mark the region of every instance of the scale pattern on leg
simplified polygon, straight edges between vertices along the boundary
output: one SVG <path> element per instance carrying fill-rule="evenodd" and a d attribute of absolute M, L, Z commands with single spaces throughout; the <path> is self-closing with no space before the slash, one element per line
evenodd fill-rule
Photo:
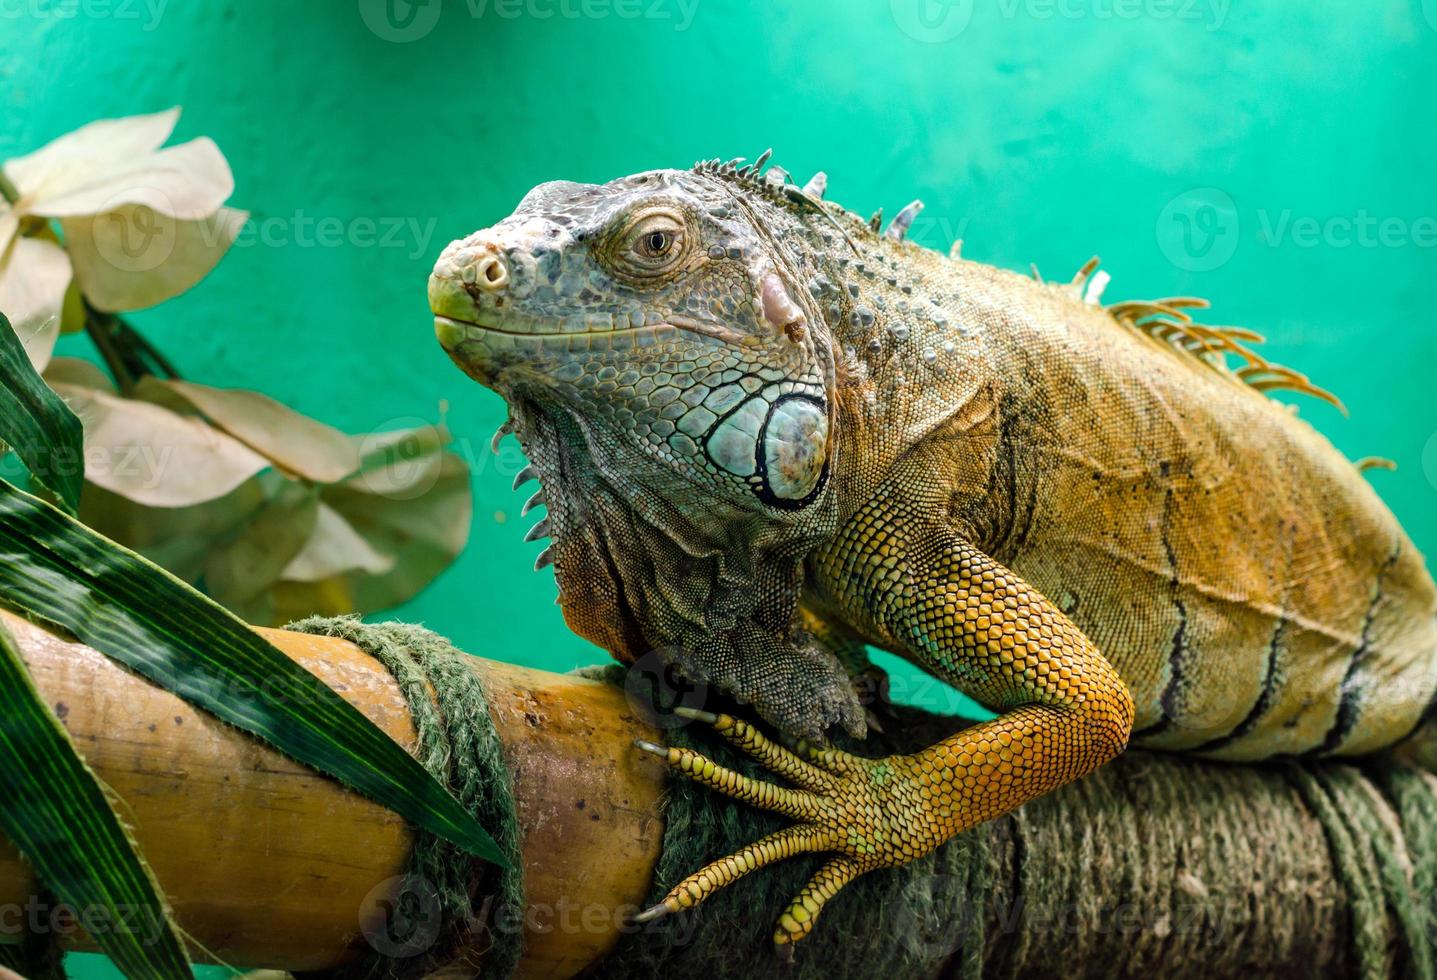
<path fill-rule="evenodd" d="M 781 948 L 791 949 L 792 945 L 808 935 L 824 905 L 846 885 L 868 869 L 864 864 L 846 856 L 839 856 L 826 863 L 813 877 L 780 917 L 773 938 L 774 943 Z"/>
<path fill-rule="evenodd" d="M 1010 810 L 1098 767 L 1123 749 L 1131 728 L 1134 707 L 1125 685 L 1101 653 L 1051 602 L 1007 569 L 943 528 L 928 527 L 910 536 L 886 529 L 892 510 L 859 513 L 833 547 L 819 556 L 820 580 L 843 607 L 864 610 L 862 627 L 1003 713 L 914 754 L 867 760 L 835 749 L 803 746 L 795 753 L 773 744 L 750 726 L 733 718 L 693 713 L 771 770 L 802 788 L 792 790 L 741 776 L 692 751 L 644 745 L 689 777 L 736 798 L 784 813 L 800 824 L 706 868 L 677 886 L 648 917 L 691 906 L 750 871 L 793 853 L 825 850 L 836 854 L 780 917 L 774 941 L 788 947 L 809 934 L 824 904 L 852 878 L 874 868 L 904 864 L 931 851 L 957 833 Z"/>

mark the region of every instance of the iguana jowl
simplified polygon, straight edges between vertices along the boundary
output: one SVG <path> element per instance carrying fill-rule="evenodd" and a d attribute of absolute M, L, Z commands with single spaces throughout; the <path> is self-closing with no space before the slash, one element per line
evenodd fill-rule
<path fill-rule="evenodd" d="M 687 671 L 738 696 L 785 733 L 809 740 L 789 751 L 737 718 L 696 713 L 792 785 L 751 782 L 687 750 L 646 745 L 684 773 L 722 792 L 793 817 L 795 824 L 690 876 L 649 914 L 690 906 L 751 870 L 800 851 L 832 855 L 779 919 L 774 941 L 788 948 L 808 933 L 824 903 L 857 874 L 914 859 L 961 831 L 1093 770 L 1134 742 L 1225 759 L 1362 754 L 1396 743 L 1416 729 L 1437 688 L 1437 594 L 1420 555 L 1354 465 L 1263 389 L 1286 386 L 1331 398 L 1243 345 L 1253 334 L 1194 323 L 1191 300 L 1097 306 L 1091 263 L 1072 284 L 1053 285 L 928 250 L 902 240 L 915 210 L 904 209 L 886 231 L 822 200 L 822 175 L 801 189 L 760 163 L 644 173 L 599 186 L 554 182 L 535 187 L 509 218 L 447 247 L 428 285 L 440 343 L 469 375 L 502 394 L 542 489 L 526 507 L 548 505 L 535 534 L 547 536 L 568 624 L 624 661 L 663 648 Z M 912 755 L 872 760 L 814 746 L 834 723 L 861 733 L 865 721 L 848 676 L 864 668 L 864 642 L 898 652 L 994 709 L 998 717 Z"/>

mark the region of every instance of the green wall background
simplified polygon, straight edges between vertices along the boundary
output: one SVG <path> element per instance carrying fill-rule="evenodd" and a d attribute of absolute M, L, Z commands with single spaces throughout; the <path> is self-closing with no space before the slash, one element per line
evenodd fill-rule
<path fill-rule="evenodd" d="M 1437 338 L 1432 307 L 1437 268 L 1437 0 L 917 0 L 787 4 L 712 0 L 386 0 L 286 3 L 273 0 L 0 0 L 0 160 L 95 118 L 185 106 L 177 139 L 209 134 L 229 157 L 238 182 L 232 204 L 254 211 L 254 230 L 197 289 L 135 319 L 197 381 L 258 389 L 352 432 L 446 417 L 475 471 L 476 517 L 469 551 L 434 586 L 395 615 L 429 624 L 477 654 L 562 670 L 603 657 L 563 628 L 551 574 L 529 571 L 538 546 L 522 544 L 521 494 L 509 491 L 518 456 L 491 457 L 487 439 L 504 416 L 500 399 L 462 378 L 434 344 L 424 278 L 444 243 L 505 216 L 532 184 L 557 177 L 591 182 L 711 156 L 755 155 L 767 146 L 798 179 L 825 168 L 831 197 L 860 212 L 926 201 L 915 235 L 936 248 L 962 236 L 967 257 L 1065 279 L 1094 252 L 1115 277 L 1106 299 L 1195 293 L 1215 300 L 1215 318 L 1264 331 L 1270 354 L 1339 393 L 1353 411 L 1350 420 L 1310 399 L 1301 408 L 1348 456 L 1389 456 L 1400 469 L 1371 477 L 1425 553 L 1437 553 Z M 353 229 L 342 245 L 316 243 L 312 222 L 330 217 Z M 390 242 L 364 236 L 365 221 L 401 229 Z"/>

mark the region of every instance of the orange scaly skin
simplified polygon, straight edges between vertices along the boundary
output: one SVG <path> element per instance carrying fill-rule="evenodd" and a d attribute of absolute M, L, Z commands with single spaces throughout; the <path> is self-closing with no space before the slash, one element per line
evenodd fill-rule
<path fill-rule="evenodd" d="M 553 537 L 538 564 L 554 563 L 567 623 L 626 663 L 655 650 L 683 671 L 733 695 L 801 745 L 789 751 L 738 719 L 691 711 L 792 786 L 746 779 L 689 750 L 642 744 L 692 780 L 792 818 L 795 824 L 688 877 L 643 919 L 693 905 L 751 871 L 801 851 L 833 855 L 779 918 L 774 940 L 786 951 L 811 931 L 821 908 L 858 874 L 911 861 L 962 831 L 1094 770 L 1128 743 L 1228 760 L 1366 754 L 1400 742 L 1419 726 L 1437 689 L 1437 591 L 1418 552 L 1355 466 L 1265 390 L 1281 387 L 1335 399 L 1249 349 L 1255 334 L 1193 322 L 1194 299 L 1097 305 L 1093 262 L 1070 284 L 1047 284 L 903 242 L 915 207 L 902 210 L 886 231 L 822 200 L 823 179 L 797 189 L 780 172 L 707 162 L 691 172 L 655 171 L 596 186 L 556 182 L 535 187 L 510 218 L 448 247 L 429 282 L 439 340 L 467 374 L 502 393 L 531 465 L 515 484 L 537 476 L 548 513 L 531 535 Z M 851 680 L 868 670 L 865 643 L 897 652 L 1000 714 L 915 754 L 874 760 L 816 747 L 833 724 L 862 735 L 865 719 Z"/>
<path fill-rule="evenodd" d="M 824 903 L 853 877 L 875 868 L 905 864 L 961 832 L 1089 772 L 1121 752 L 1132 724 L 1133 706 L 1125 685 L 1099 652 L 1066 617 L 1020 579 L 974 549 L 937 531 L 920 547 L 891 530 L 908 526 L 874 509 L 855 517 L 851 532 L 818 558 L 822 576 L 851 584 L 854 591 L 882 596 L 872 623 L 891 649 L 924 650 L 934 670 L 955 683 L 966 676 L 977 680 L 964 689 L 1005 713 L 912 755 L 872 761 L 835 750 L 809 749 L 805 759 L 767 741 L 747 724 L 725 715 L 713 719 L 717 731 L 801 790 L 787 790 L 744 778 L 690 750 L 645 745 L 687 776 L 737 798 L 787 815 L 800 822 L 706 867 L 672 889 L 660 907 L 667 911 L 694 906 L 714 890 L 771 861 L 808 851 L 835 852 L 780 918 L 773 941 L 784 947 L 806 937 Z M 941 583 L 940 588 L 913 593 L 911 582 Z"/>

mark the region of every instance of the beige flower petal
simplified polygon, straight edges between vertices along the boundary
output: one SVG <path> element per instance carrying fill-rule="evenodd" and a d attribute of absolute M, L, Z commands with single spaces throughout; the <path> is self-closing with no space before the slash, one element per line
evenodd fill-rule
<path fill-rule="evenodd" d="M 62 219 L 62 227 L 81 290 L 97 309 L 114 312 L 146 308 L 184 292 L 206 275 L 230 247 L 249 214 L 224 207 L 208 218 L 196 221 L 178 220 L 141 205 L 130 205 L 104 215 Z"/>
<path fill-rule="evenodd" d="M 172 218 L 198 220 L 215 212 L 234 191 L 233 175 L 225 158 L 213 141 L 205 136 L 131 160 L 118 156 L 112 158 L 110 166 L 82 185 L 72 187 L 64 193 L 22 198 L 19 207 L 25 213 L 54 218 L 80 217 L 107 213 L 126 205 L 142 205 Z"/>
<path fill-rule="evenodd" d="M 60 199 L 84 189 L 114 172 L 119 161 L 140 161 L 151 155 L 169 138 L 180 115 L 180 109 L 175 107 L 159 113 L 96 121 L 64 135 L 28 155 L 11 159 L 4 164 L 4 173 L 20 192 L 22 200 L 28 204 Z"/>
<path fill-rule="evenodd" d="M 32 363 L 37 370 L 43 370 L 51 355 L 60 330 L 61 316 L 66 290 L 72 275 L 70 260 L 59 246 L 46 240 L 20 236 L 12 239 L 11 246 L 0 258 L 0 313 L 4 313 L 24 345 Z"/>
<path fill-rule="evenodd" d="M 74 357 L 53 357 L 44 370 L 43 377 L 51 385 L 65 384 L 96 389 L 113 394 L 118 393 L 113 381 L 103 368 L 90 361 Z"/>
<path fill-rule="evenodd" d="M 119 397 L 94 389 L 58 383 L 55 387 L 82 420 L 87 480 L 150 507 L 178 507 L 196 504 L 222 496 L 270 465 L 268 460 L 235 439 L 195 418 L 188 418 L 146 402 Z"/>

